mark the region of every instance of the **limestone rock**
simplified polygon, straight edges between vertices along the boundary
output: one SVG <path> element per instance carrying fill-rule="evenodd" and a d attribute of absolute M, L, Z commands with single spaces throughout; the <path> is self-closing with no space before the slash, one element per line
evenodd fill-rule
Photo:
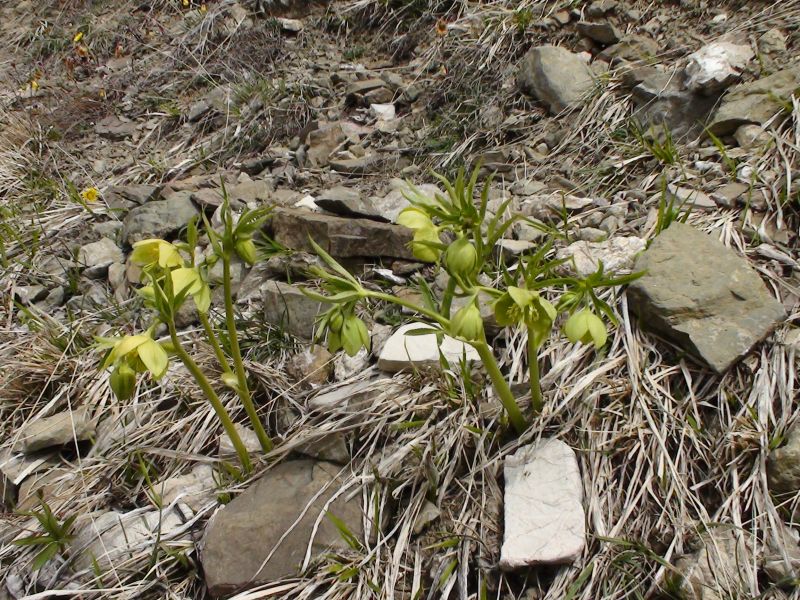
<path fill-rule="evenodd" d="M 121 263 L 125 260 L 122 250 L 110 239 L 103 237 L 99 241 L 86 244 L 80 247 L 78 253 L 78 261 L 84 268 L 84 275 L 91 278 L 95 278 L 104 277 L 107 273 L 110 265 L 114 263 Z"/>
<path fill-rule="evenodd" d="M 617 43 L 621 37 L 619 30 L 609 21 L 592 22 L 588 21 L 578 21 L 577 28 L 580 34 L 604 45 L 609 45 Z"/>
<path fill-rule="evenodd" d="M 778 521 L 772 535 L 767 536 L 767 543 L 764 552 L 763 567 L 765 572 L 771 581 L 779 586 L 794 587 L 796 581 L 800 575 L 800 548 L 797 531 Z"/>
<path fill-rule="evenodd" d="M 675 137 L 702 131 L 702 126 L 717 103 L 718 94 L 703 95 L 684 89 L 679 74 L 672 72 L 655 71 L 632 89 L 632 97 L 638 108 L 634 115 L 644 126 L 658 128 L 666 127 Z"/>
<path fill-rule="evenodd" d="M 558 439 L 547 439 L 522 448 L 505 459 L 504 473 L 505 483 L 505 530 L 499 565 L 505 571 L 545 564 L 570 564 L 579 557 L 585 546 L 585 515 L 583 505 L 583 486 L 575 452 L 567 445 Z"/>
<path fill-rule="evenodd" d="M 732 133 L 741 125 L 749 123 L 764 124 L 782 109 L 779 99 L 787 99 L 800 85 L 800 64 L 773 74 L 769 76 L 749 83 L 741 84 L 731 88 L 723 98 L 721 104 L 711 119 L 709 125 L 710 131 L 716 135 L 727 135 Z"/>
<path fill-rule="evenodd" d="M 285 329 L 289 334 L 310 340 L 313 336 L 316 317 L 327 309 L 323 304 L 304 295 L 299 288 L 293 285 L 277 281 L 269 281 L 261 288 L 264 310 L 264 317 L 266 322 Z"/>
<path fill-rule="evenodd" d="M 327 165 L 331 154 L 345 141 L 346 136 L 344 131 L 339 123 L 321 123 L 318 128 L 310 132 L 307 137 L 308 150 L 307 151 L 307 157 L 312 167 L 319 167 Z"/>
<path fill-rule="evenodd" d="M 457 367 L 463 355 L 470 362 L 480 362 L 480 357 L 474 348 L 447 335 L 443 335 L 441 345 L 438 344 L 436 335 L 432 333 L 423 335 L 408 335 L 409 332 L 418 329 L 431 329 L 430 325 L 419 323 L 410 323 L 400 327 L 387 341 L 378 359 L 378 368 L 387 372 L 397 372 L 402 370 L 438 367 L 440 363 L 440 352 L 452 367 Z"/>
<path fill-rule="evenodd" d="M 170 511 L 148 510 L 136 510 L 125 513 L 111 511 L 89 516 L 70 543 L 71 555 L 75 557 L 73 565 L 76 570 L 91 569 L 95 563 L 103 570 L 126 561 L 126 568 L 131 568 L 130 560 L 138 558 L 140 565 L 146 565 L 152 554 L 152 545 L 158 541 L 163 542 L 176 536 L 180 528 L 190 515 L 185 514 L 177 505 Z"/>
<path fill-rule="evenodd" d="M 786 443 L 782 446 L 773 450 L 769 455 L 767 463 L 767 478 L 770 492 L 777 495 L 793 495 L 800 490 L 800 427 L 794 427 L 788 431 Z"/>
<path fill-rule="evenodd" d="M 645 249 L 646 244 L 643 239 L 636 237 L 618 237 L 598 242 L 578 241 L 558 251 L 557 259 L 571 259 L 572 265 L 568 264 L 571 270 L 581 277 L 585 277 L 597 271 L 601 261 L 606 274 L 626 274 L 632 272 L 636 256 Z"/>
<path fill-rule="evenodd" d="M 628 291 L 630 303 L 640 317 L 640 323 L 661 333 L 720 373 L 724 372 L 750 350 L 753 345 L 765 338 L 785 315 L 783 306 L 773 298 L 755 271 L 750 268 L 746 261 L 709 236 L 686 224 L 675 222 L 655 239 L 648 250 L 639 256 L 634 268 L 648 273 L 632 283 Z"/>
<path fill-rule="evenodd" d="M 368 199 L 362 198 L 358 189 L 342 186 L 337 186 L 324 191 L 314 200 L 319 207 L 339 215 L 365 218 L 381 220 L 385 220 L 378 212 Z"/>
<path fill-rule="evenodd" d="M 707 94 L 719 92 L 741 78 L 742 73 L 753 57 L 753 53 L 749 45 L 737 44 L 722 41 L 718 41 L 709 44 L 689 55 L 687 65 L 685 69 L 687 88 L 700 93 Z"/>
<path fill-rule="evenodd" d="M 536 47 L 530 50 L 522 62 L 518 76 L 518 83 L 522 91 L 536 98 L 548 106 L 551 112 L 557 113 L 580 104 L 583 99 L 594 87 L 593 73 L 589 66 L 577 55 L 561 47 L 546 45 Z"/>
<path fill-rule="evenodd" d="M 165 238 L 186 226 L 192 218 L 199 214 L 191 199 L 192 192 L 188 191 L 174 193 L 164 200 L 149 202 L 130 211 L 126 216 L 123 223 L 123 237 L 126 243 L 131 244 L 137 241 L 150 238 Z"/>
<path fill-rule="evenodd" d="M 55 453 L 41 453 L 29 456 L 13 452 L 9 449 L 0 452 L 0 506 L 4 506 L 9 511 L 13 509 L 17 501 L 19 488 L 25 479 L 42 471 L 48 471 L 59 463 Z"/>
<path fill-rule="evenodd" d="M 94 433 L 95 427 L 84 406 L 73 410 L 60 412 L 49 417 L 43 417 L 28 423 L 20 429 L 19 437 L 14 444 L 14 449 L 28 454 L 45 448 L 58 447 L 71 443 L 89 440 Z"/>
<path fill-rule="evenodd" d="M 339 531 L 325 515 L 326 511 L 344 521 L 352 533 L 359 538 L 363 535 L 362 516 L 359 497 L 347 501 L 342 495 L 326 507 L 342 483 L 338 477 L 339 467 L 330 463 L 311 460 L 299 460 L 281 463 L 269 471 L 244 492 L 216 513 L 207 527 L 202 557 L 207 585 L 211 596 L 220 597 L 250 587 L 298 574 L 310 542 L 312 559 L 329 549 L 344 550 L 348 548 Z"/>
<path fill-rule="evenodd" d="M 144 204 L 157 198 L 160 191 L 160 187 L 152 185 L 140 184 L 141 185 L 111 186 L 103 192 L 103 198 L 110 209 L 122 210 L 127 210 Z"/>
<path fill-rule="evenodd" d="M 699 547 L 694 553 L 679 558 L 675 563 L 681 596 L 687 600 L 723 600 L 746 597 L 746 591 L 751 589 L 749 583 L 744 579 L 751 570 L 751 550 L 742 537 L 732 527 L 719 527 L 708 530 L 700 536 Z"/>
<path fill-rule="evenodd" d="M 170 477 L 155 484 L 153 490 L 160 498 L 162 506 L 169 506 L 178 501 L 186 505 L 194 511 L 198 511 L 214 502 L 219 484 L 215 481 L 213 469 L 210 464 L 197 464 L 188 474 Z"/>
<path fill-rule="evenodd" d="M 409 246 L 414 233 L 409 229 L 402 226 L 363 219 L 334 217 L 329 215 L 321 215 L 299 210 L 285 209 L 276 209 L 273 214 L 272 225 L 274 237 L 277 242 L 291 249 L 313 252 L 313 248 L 309 242 L 309 236 L 332 256 L 342 258 L 363 256 L 414 259 Z"/>
<path fill-rule="evenodd" d="M 305 387 L 317 387 L 322 385 L 327 382 L 331 374 L 332 368 L 332 356 L 330 352 L 322 346 L 316 345 L 311 348 L 307 348 L 293 356 L 289 361 L 287 365 L 287 372 L 300 384 Z"/>
<path fill-rule="evenodd" d="M 254 430 L 238 423 L 234 423 L 234 429 L 238 434 L 248 454 L 258 454 L 263 450 L 257 435 Z M 229 460 L 233 460 L 237 459 L 237 452 L 230 437 L 224 431 L 219 435 L 218 456 L 222 459 Z"/>

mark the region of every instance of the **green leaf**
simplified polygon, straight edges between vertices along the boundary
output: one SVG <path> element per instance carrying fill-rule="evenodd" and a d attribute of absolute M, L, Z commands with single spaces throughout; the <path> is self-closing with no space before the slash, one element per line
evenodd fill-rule
<path fill-rule="evenodd" d="M 55 541 L 52 536 L 48 535 L 34 535 L 21 538 L 13 541 L 12 545 L 23 546 L 40 545 L 54 543 Z"/>
<path fill-rule="evenodd" d="M 362 550 L 363 547 L 361 543 L 348 527 L 345 522 L 329 511 L 326 512 L 326 516 L 334 525 L 340 533 L 341 536 L 347 545 L 352 549 L 358 551 Z"/>
<path fill-rule="evenodd" d="M 309 236 L 310 243 L 315 251 L 331 269 L 338 273 L 348 281 L 356 285 L 359 285 L 357 280 L 343 267 Z"/>
<path fill-rule="evenodd" d="M 44 548 L 41 552 L 37 554 L 33 561 L 31 569 L 38 570 L 43 567 L 46 563 L 56 555 L 59 549 L 57 544 L 53 543 L 52 544 Z"/>

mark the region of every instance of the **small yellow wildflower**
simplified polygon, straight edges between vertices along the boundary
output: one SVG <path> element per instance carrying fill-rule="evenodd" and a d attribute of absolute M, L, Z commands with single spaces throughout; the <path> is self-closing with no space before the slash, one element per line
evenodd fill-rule
<path fill-rule="evenodd" d="M 182 0 L 182 3 L 183 7 L 188 7 L 190 3 L 189 0 Z"/>
<path fill-rule="evenodd" d="M 207 11 L 207 5 L 204 3 L 202 3 L 199 9 L 199 10 L 201 14 L 205 14 Z"/>
<path fill-rule="evenodd" d="M 97 201 L 99 197 L 99 190 L 95 187 L 90 187 L 83 190 L 80 195 L 83 200 L 88 203 L 93 203 Z"/>
<path fill-rule="evenodd" d="M 78 43 L 83 39 L 84 35 L 84 33 L 80 31 L 74 36 L 73 41 L 73 43 Z"/>
<path fill-rule="evenodd" d="M 35 79 L 32 79 L 30 82 L 30 89 L 35 92 L 36 91 L 41 87 Z"/>

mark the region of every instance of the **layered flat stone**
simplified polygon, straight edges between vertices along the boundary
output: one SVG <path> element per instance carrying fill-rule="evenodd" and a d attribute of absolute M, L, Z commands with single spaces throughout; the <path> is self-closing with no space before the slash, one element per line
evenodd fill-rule
<path fill-rule="evenodd" d="M 638 257 L 634 271 L 646 271 L 645 275 L 631 284 L 628 291 L 628 297 L 643 326 L 657 331 L 705 363 L 718 373 L 724 372 L 748 352 L 755 344 L 764 339 L 785 316 L 784 306 L 772 296 L 759 276 L 745 260 L 713 238 L 687 224 L 674 222 L 653 241 L 649 249 Z"/>

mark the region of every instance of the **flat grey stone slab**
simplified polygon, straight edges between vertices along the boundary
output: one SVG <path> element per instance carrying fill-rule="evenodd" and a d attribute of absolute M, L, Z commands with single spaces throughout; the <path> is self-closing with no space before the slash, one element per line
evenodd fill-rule
<path fill-rule="evenodd" d="M 575 453 L 568 445 L 558 439 L 548 439 L 524 447 L 505 459 L 504 473 L 505 483 L 505 529 L 499 567 L 507 571 L 545 564 L 568 564 L 577 559 L 585 548 L 585 515 L 583 505 L 583 487 Z"/>

